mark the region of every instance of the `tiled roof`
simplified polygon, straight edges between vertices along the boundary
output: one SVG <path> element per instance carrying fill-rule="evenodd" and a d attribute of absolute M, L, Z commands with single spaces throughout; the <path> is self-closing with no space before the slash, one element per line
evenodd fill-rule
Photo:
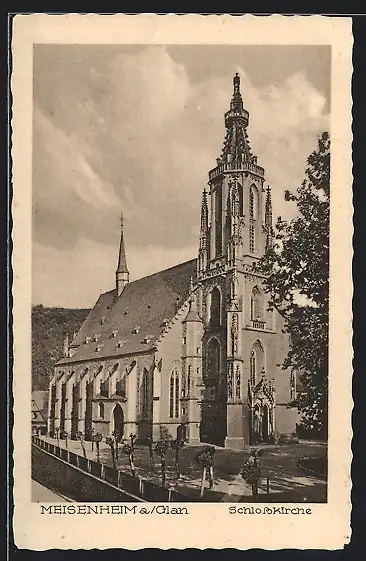
<path fill-rule="evenodd" d="M 146 351 L 154 347 L 154 343 L 163 331 L 167 321 L 172 318 L 188 296 L 190 285 L 190 278 L 196 276 L 196 258 L 189 261 L 127 284 L 119 298 L 116 300 L 116 290 L 102 294 L 91 311 L 71 345 L 73 353 L 71 358 L 62 358 L 57 365 L 79 362 L 83 360 L 96 359 L 111 356 L 121 356 L 128 354 Z"/>

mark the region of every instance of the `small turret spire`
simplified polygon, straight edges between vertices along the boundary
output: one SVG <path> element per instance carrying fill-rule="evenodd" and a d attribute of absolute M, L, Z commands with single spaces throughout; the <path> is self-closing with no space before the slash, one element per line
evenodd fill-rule
<path fill-rule="evenodd" d="M 207 192 L 205 188 L 203 191 L 202 197 L 201 212 L 201 233 L 205 232 L 206 233 L 207 232 L 208 224 L 208 211 L 207 196 Z"/>
<path fill-rule="evenodd" d="M 272 248 L 272 234 L 273 230 L 272 225 L 272 211 L 271 190 L 269 186 L 268 185 L 266 194 L 265 213 L 265 217 L 266 239 L 266 250 L 270 249 L 271 246 Z"/>
<path fill-rule="evenodd" d="M 199 238 L 199 254 L 197 263 L 198 267 L 198 274 L 206 269 L 208 261 L 208 247 L 209 227 L 208 223 L 209 219 L 209 215 L 207 199 L 207 192 L 205 188 L 202 195 L 201 212 L 200 240 Z"/>
<path fill-rule="evenodd" d="M 118 264 L 116 272 L 116 284 L 117 296 L 119 297 L 123 290 L 126 285 L 129 281 L 129 271 L 127 265 L 125 250 L 124 239 L 124 220 L 122 212 L 120 216 L 121 226 L 120 245 L 119 249 L 119 253 Z"/>

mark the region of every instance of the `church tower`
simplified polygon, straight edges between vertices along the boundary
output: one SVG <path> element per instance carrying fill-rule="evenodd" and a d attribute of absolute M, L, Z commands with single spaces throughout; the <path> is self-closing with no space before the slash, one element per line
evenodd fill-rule
<path fill-rule="evenodd" d="M 252 152 L 248 137 L 249 113 L 244 107 L 240 86 L 240 76 L 236 74 L 233 80 L 233 93 L 229 109 L 225 114 L 226 135 L 221 155 L 216 162 L 216 166 L 209 173 L 209 192 L 203 191 L 201 210 L 201 221 L 196 283 L 200 305 L 199 311 L 204 323 L 204 332 L 202 342 L 204 387 L 201 398 L 201 440 L 241 448 L 248 440 L 251 421 L 248 406 L 249 350 L 250 344 L 246 342 L 245 330 L 266 329 L 266 313 L 261 285 L 261 277 L 253 269 L 253 264 L 260 259 L 272 241 L 272 211 L 270 190 L 264 187 L 264 169 L 258 165 L 257 158 Z M 253 338 L 253 333 L 249 333 L 247 339 Z M 209 195 L 210 204 L 206 201 Z"/>
<path fill-rule="evenodd" d="M 117 297 L 120 296 L 124 288 L 129 282 L 129 273 L 127 265 L 125 250 L 124 241 L 124 231 L 123 216 L 121 213 L 121 231 L 120 240 L 119 255 L 118 264 L 116 272 L 116 285 Z"/>

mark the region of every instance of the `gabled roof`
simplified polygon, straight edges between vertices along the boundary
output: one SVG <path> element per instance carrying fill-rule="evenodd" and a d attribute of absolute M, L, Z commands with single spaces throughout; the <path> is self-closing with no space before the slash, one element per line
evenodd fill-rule
<path fill-rule="evenodd" d="M 196 275 L 196 259 L 194 259 L 127 284 L 118 299 L 115 290 L 102 294 L 89 314 L 71 345 L 73 353 L 70 358 L 62 358 L 56 365 L 73 363 L 84 360 L 95 359 L 111 356 L 121 356 L 128 354 L 146 351 L 153 348 L 156 340 L 165 329 L 166 321 L 171 319 L 188 296 L 190 287 L 190 279 Z M 93 341 L 95 335 L 99 336 L 97 342 Z M 121 340 L 123 344 L 119 348 L 118 344 Z"/>
<path fill-rule="evenodd" d="M 32 393 L 31 409 L 32 413 L 32 423 L 44 423 L 47 421 L 48 407 L 48 402 L 47 404 L 48 396 L 48 391 L 35 390 Z"/>

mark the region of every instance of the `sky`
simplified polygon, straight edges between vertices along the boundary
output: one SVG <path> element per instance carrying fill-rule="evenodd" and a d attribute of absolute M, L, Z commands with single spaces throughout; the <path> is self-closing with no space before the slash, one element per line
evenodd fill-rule
<path fill-rule="evenodd" d="M 81 308 L 93 306 L 100 293 L 114 289 L 120 230 L 120 212 L 124 215 L 126 252 L 131 281 L 197 256 L 202 191 L 221 151 L 225 135 L 224 116 L 231 100 L 233 75 L 239 71 L 244 105 L 250 114 L 248 133 L 253 153 L 258 156 L 258 164 L 265 168 L 266 182 L 272 187 L 274 217 L 292 218 L 295 209 L 282 199 L 286 188 L 294 191 L 303 179 L 307 156 L 316 146 L 318 133 L 329 129 L 330 97 L 330 48 L 323 46 L 171 46 L 35 45 L 33 63 L 33 140 L 32 303 L 50 306 Z"/>

